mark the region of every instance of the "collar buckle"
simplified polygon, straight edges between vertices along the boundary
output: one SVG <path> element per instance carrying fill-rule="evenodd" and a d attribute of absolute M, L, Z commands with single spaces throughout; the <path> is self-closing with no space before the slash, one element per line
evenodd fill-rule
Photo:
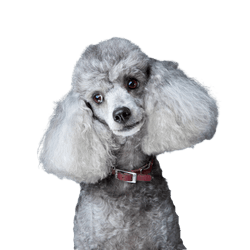
<path fill-rule="evenodd" d="M 131 174 L 132 176 L 132 180 L 130 181 L 125 181 L 128 183 L 136 183 L 137 177 L 137 173 L 126 171 L 118 169 L 115 169 L 115 178 L 119 180 L 120 180 L 118 177 L 118 172 L 126 173 L 127 174 Z"/>

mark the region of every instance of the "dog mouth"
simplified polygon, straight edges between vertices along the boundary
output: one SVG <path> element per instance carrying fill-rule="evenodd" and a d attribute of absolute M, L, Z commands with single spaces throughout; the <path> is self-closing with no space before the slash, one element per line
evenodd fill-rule
<path fill-rule="evenodd" d="M 128 131 L 134 128 L 138 125 L 143 122 L 143 119 L 135 123 L 130 125 L 124 126 L 124 128 L 120 130 L 117 131 L 121 132 L 124 131 Z"/>
<path fill-rule="evenodd" d="M 123 129 L 113 131 L 114 134 L 126 137 L 128 136 L 132 136 L 133 135 L 139 131 L 143 125 L 145 121 L 144 117 L 143 119 L 130 125 L 127 125 L 123 127 Z"/>

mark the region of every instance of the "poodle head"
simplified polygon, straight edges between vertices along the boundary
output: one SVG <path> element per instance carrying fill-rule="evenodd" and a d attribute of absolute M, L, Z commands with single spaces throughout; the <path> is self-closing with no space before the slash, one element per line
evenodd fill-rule
<path fill-rule="evenodd" d="M 77 182 L 85 182 L 94 183 L 108 175 L 110 168 L 115 162 L 115 157 L 113 153 L 117 147 L 115 138 L 126 138 L 132 136 L 141 136 L 141 150 L 148 155 L 156 155 L 161 153 L 190 147 L 206 139 L 212 138 L 217 124 L 217 110 L 215 102 L 208 94 L 206 90 L 193 80 L 187 77 L 181 70 L 177 69 L 177 63 L 167 61 L 161 62 L 150 58 L 141 51 L 139 47 L 127 40 L 118 38 L 114 38 L 95 45 L 89 46 L 82 55 L 75 67 L 72 84 L 72 90 L 59 102 L 41 143 L 40 161 L 47 172 L 55 174 L 59 177 L 71 179 Z"/>
<path fill-rule="evenodd" d="M 149 58 L 135 45 L 124 39 L 114 38 L 94 46 L 89 47 L 78 62 L 75 69 L 73 85 L 82 96 L 88 106 L 92 111 L 94 118 L 106 125 L 111 130 L 114 135 L 121 136 L 132 136 L 141 129 L 145 122 L 146 115 L 144 109 L 144 94 L 149 75 Z"/>

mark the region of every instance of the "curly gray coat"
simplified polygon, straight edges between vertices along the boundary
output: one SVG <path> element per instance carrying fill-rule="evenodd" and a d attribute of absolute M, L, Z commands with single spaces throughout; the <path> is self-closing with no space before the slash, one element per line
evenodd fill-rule
<path fill-rule="evenodd" d="M 160 153 L 183 149 L 212 138 L 216 130 L 218 113 L 215 100 L 210 97 L 206 89 L 193 80 L 189 78 L 179 69 L 177 63 L 168 61 L 158 61 L 150 58 L 141 51 L 139 47 L 127 40 L 118 38 L 113 38 L 95 45 L 91 45 L 87 48 L 77 63 L 74 71 L 71 91 L 58 103 L 48 129 L 45 134 L 41 143 L 40 154 L 40 161 L 47 172 L 55 174 L 60 178 L 67 178 L 82 184 L 75 217 L 74 236 L 75 249 L 126 250 L 135 249 L 152 250 L 156 249 L 175 250 L 185 249 L 181 239 L 178 220 L 166 180 L 162 176 L 162 172 L 156 157 Z M 129 171 L 139 168 L 153 159 L 152 181 L 138 181 L 132 184 L 117 179 L 111 173 L 111 168 L 121 169 Z"/>

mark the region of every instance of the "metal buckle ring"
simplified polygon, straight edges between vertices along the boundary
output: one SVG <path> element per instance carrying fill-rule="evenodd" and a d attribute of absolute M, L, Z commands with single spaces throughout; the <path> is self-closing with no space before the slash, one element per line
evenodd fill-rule
<path fill-rule="evenodd" d="M 118 177 L 118 172 L 120 172 L 127 173 L 132 175 L 132 181 L 126 181 L 124 182 L 131 183 L 136 183 L 137 178 L 137 174 L 133 172 L 126 171 L 118 169 L 115 169 L 115 178 L 119 180 Z"/>
<path fill-rule="evenodd" d="M 151 160 L 145 168 L 141 168 L 140 170 L 140 174 L 142 174 L 142 171 L 147 170 L 149 169 L 151 165 Z"/>

